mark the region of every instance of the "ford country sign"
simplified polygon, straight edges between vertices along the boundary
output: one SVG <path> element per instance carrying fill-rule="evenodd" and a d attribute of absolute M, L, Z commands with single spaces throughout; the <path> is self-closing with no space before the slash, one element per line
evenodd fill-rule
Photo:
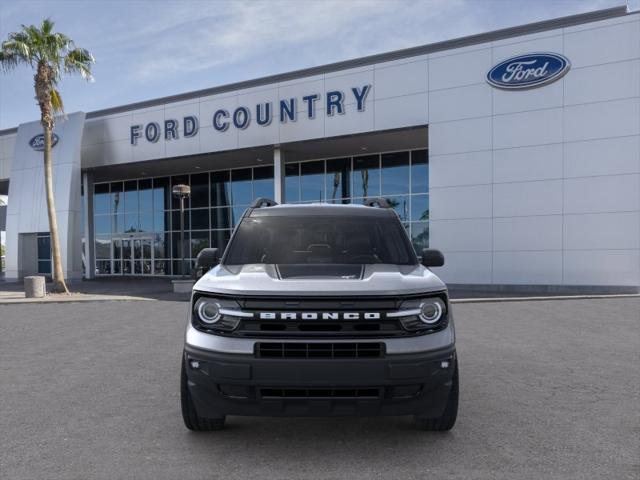
<path fill-rule="evenodd" d="M 45 143 L 44 134 L 38 134 L 33 137 L 29 142 L 30 147 L 37 151 L 44 151 L 45 147 Z M 51 146 L 52 148 L 59 142 L 59 137 L 54 133 L 52 133 L 51 138 Z"/>
<path fill-rule="evenodd" d="M 560 54 L 550 53 L 533 53 L 510 58 L 501 62 L 490 70 L 487 75 L 487 82 L 496 88 L 513 90 L 518 89 L 525 89 L 539 87 L 552 82 L 560 78 L 567 73 L 570 67 L 570 63 L 568 59 Z"/>

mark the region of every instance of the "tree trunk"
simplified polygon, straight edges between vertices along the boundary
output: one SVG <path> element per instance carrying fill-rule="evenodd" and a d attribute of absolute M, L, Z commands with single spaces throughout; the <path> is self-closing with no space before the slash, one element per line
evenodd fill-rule
<path fill-rule="evenodd" d="M 49 223 L 52 253 L 53 271 L 53 292 L 61 292 L 69 293 L 68 289 L 66 285 L 63 272 L 57 221 L 53 188 L 53 181 L 51 151 L 51 146 L 52 128 L 45 125 L 44 130 L 45 141 L 44 160 L 45 184 L 47 203 L 47 208 Z"/>
<path fill-rule="evenodd" d="M 41 112 L 41 123 L 44 129 L 44 167 L 45 185 L 52 255 L 53 292 L 69 293 L 64 277 L 61 255 L 53 188 L 52 157 L 52 133 L 54 121 L 53 114 L 53 108 L 51 100 L 51 70 L 45 63 L 39 62 L 35 79 L 35 91 Z"/>

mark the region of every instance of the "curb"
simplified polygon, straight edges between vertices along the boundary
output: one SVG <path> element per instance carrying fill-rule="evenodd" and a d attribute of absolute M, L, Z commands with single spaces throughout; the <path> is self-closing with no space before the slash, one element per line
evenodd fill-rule
<path fill-rule="evenodd" d="M 640 298 L 640 294 L 612 294 L 610 295 L 602 294 L 592 295 L 577 295 L 555 296 L 543 296 L 521 297 L 499 297 L 493 298 L 489 297 L 479 298 L 466 298 L 450 299 L 450 303 L 457 303 L 461 304 L 472 303 L 489 303 L 494 302 L 498 303 L 513 302 L 536 301 L 570 300 L 599 299 L 633 298 Z"/>
<path fill-rule="evenodd" d="M 99 302 L 118 301 L 153 301 L 156 299 L 142 297 L 124 296 L 111 296 L 107 295 L 101 296 L 88 296 L 84 297 L 71 296 L 68 298 L 50 298 L 46 297 L 29 299 L 25 298 L 12 298 L 4 299 L 0 298 L 0 306 L 5 305 L 32 304 L 50 304 L 73 303 Z"/>

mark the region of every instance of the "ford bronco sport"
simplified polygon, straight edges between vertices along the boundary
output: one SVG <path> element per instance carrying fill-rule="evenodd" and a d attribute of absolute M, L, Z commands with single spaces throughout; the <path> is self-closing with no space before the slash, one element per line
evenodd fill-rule
<path fill-rule="evenodd" d="M 427 267 L 442 266 L 445 260 L 439 251 L 425 248 L 418 259 L 399 217 L 383 199 L 368 199 L 364 205 L 339 205 L 325 204 L 279 205 L 269 199 L 259 199 L 244 213 L 221 258 L 217 249 L 205 249 L 199 254 L 196 267 L 204 274 L 193 287 L 181 372 L 181 406 L 186 428 L 202 431 L 222 429 L 227 415 L 301 416 L 332 415 L 413 415 L 419 429 L 441 431 L 453 428 L 458 408 L 458 371 L 453 320 L 445 284 Z"/>

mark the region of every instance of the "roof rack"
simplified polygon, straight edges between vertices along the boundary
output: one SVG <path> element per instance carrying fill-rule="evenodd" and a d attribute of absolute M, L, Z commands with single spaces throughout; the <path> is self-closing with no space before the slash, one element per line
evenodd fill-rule
<path fill-rule="evenodd" d="M 250 208 L 257 208 L 270 207 L 278 205 L 278 203 L 271 199 L 261 197 L 257 199 L 253 201 L 253 202 L 250 206 Z"/>
<path fill-rule="evenodd" d="M 390 208 L 390 206 L 386 199 L 379 197 L 373 197 L 369 198 L 366 198 L 363 202 L 364 205 L 368 207 L 389 208 Z"/>

